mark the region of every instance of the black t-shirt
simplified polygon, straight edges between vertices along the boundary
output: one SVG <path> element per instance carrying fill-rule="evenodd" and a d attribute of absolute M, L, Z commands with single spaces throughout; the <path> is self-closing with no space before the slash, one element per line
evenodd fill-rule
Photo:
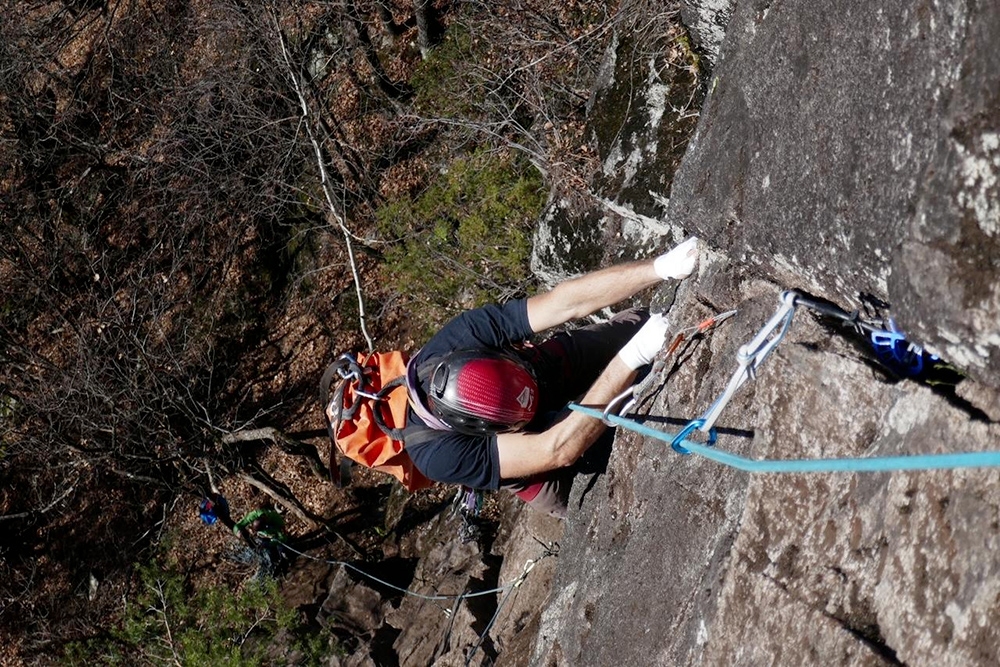
<path fill-rule="evenodd" d="M 472 436 L 449 431 L 440 431 L 440 436 L 406 445 L 406 450 L 417 468 L 430 479 L 441 482 L 460 484 L 479 489 L 498 489 L 500 482 L 499 456 L 496 436 Z M 449 322 L 422 347 L 413 363 L 422 364 L 456 350 L 485 349 L 505 349 L 528 340 L 533 334 L 528 321 L 526 299 L 517 299 L 501 305 L 490 305 L 464 312 Z M 408 410 L 407 431 L 425 429 L 426 425 L 412 409 Z"/>

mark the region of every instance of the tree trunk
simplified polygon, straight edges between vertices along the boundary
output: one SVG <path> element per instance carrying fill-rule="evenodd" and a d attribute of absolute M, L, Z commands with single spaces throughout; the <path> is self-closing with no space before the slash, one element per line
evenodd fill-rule
<path fill-rule="evenodd" d="M 423 59 L 427 59 L 431 51 L 438 41 L 438 26 L 433 11 L 433 5 L 431 0 L 414 0 L 414 13 L 417 27 L 418 39 L 418 45 Z"/>
<path fill-rule="evenodd" d="M 376 5 L 379 16 L 386 30 L 392 38 L 398 37 L 404 33 L 407 28 L 406 24 L 400 24 L 396 23 L 392 11 L 391 0 L 377 0 Z"/>
<path fill-rule="evenodd" d="M 412 92 L 408 84 L 393 81 L 386 72 L 380 61 L 377 51 L 369 33 L 367 25 L 358 9 L 355 1 L 351 0 L 347 6 L 348 14 L 356 33 L 362 51 L 375 76 L 381 91 L 392 99 L 398 99 L 406 97 Z"/>

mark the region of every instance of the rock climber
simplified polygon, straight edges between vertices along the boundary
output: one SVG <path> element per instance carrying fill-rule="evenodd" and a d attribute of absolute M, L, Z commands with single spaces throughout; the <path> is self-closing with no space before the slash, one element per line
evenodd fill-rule
<path fill-rule="evenodd" d="M 662 314 L 649 315 L 646 309 L 627 309 L 607 321 L 557 333 L 537 345 L 528 343 L 533 337 L 616 304 L 661 281 L 686 279 L 696 269 L 699 241 L 692 237 L 657 258 L 613 266 L 562 282 L 549 291 L 531 297 L 473 309 L 453 318 L 420 349 L 407 366 L 411 402 L 405 430 L 405 448 L 417 469 L 432 480 L 486 490 L 507 489 L 540 511 L 564 517 L 576 461 L 596 442 L 606 428 L 602 422 L 564 409 L 574 399 L 586 405 L 603 406 L 633 383 L 639 371 L 649 364 L 664 343 L 668 322 Z"/>

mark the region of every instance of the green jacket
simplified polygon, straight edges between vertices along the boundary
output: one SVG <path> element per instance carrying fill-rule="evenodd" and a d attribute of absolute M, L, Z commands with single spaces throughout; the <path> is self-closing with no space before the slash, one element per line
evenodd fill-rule
<path fill-rule="evenodd" d="M 248 529 L 250 525 L 256 520 L 260 520 L 260 527 L 256 530 L 256 535 L 261 538 L 275 540 L 283 542 L 288 540 L 283 530 L 285 521 L 283 517 L 275 511 L 270 509 L 258 509 L 250 512 L 243 517 L 240 521 L 236 523 L 233 529 L 234 534 L 240 535 L 241 529 Z"/>

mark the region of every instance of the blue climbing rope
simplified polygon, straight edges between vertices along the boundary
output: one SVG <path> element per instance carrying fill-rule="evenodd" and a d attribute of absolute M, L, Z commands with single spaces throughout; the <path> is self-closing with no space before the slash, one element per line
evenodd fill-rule
<path fill-rule="evenodd" d="M 881 472 L 989 467 L 1000 467 L 1000 451 L 910 455 L 864 458 L 846 458 L 791 460 L 776 459 L 754 460 L 685 439 L 677 442 L 677 436 L 614 414 L 605 415 L 602 411 L 572 403 L 570 409 L 597 419 L 603 419 L 642 435 L 680 446 L 689 451 L 714 461 L 743 471 L 763 473 L 819 473 L 842 472 Z"/>
<path fill-rule="evenodd" d="M 696 453 L 716 462 L 749 472 L 780 473 L 843 472 L 878 472 L 989 467 L 1000 467 L 1000 451 L 892 456 L 888 457 L 772 460 L 754 460 L 712 448 L 718 435 L 713 425 L 734 395 L 747 381 L 755 378 L 758 370 L 788 332 L 797 308 L 801 306 L 841 319 L 858 329 L 868 332 L 880 358 L 897 372 L 912 377 L 922 372 L 924 356 L 933 361 L 940 361 L 906 340 L 890 319 L 888 330 L 876 328 L 860 319 L 857 312 L 849 313 L 831 305 L 810 299 L 793 290 L 786 290 L 780 294 L 778 309 L 752 340 L 738 349 L 737 368 L 723 392 L 701 417 L 690 422 L 675 436 L 618 415 L 612 410 L 625 394 L 615 399 L 602 411 L 572 403 L 568 406 L 573 410 L 608 423 L 669 443 L 673 450 L 681 454 Z M 696 430 L 707 433 L 708 441 L 704 444 L 692 442 L 687 437 Z"/>

